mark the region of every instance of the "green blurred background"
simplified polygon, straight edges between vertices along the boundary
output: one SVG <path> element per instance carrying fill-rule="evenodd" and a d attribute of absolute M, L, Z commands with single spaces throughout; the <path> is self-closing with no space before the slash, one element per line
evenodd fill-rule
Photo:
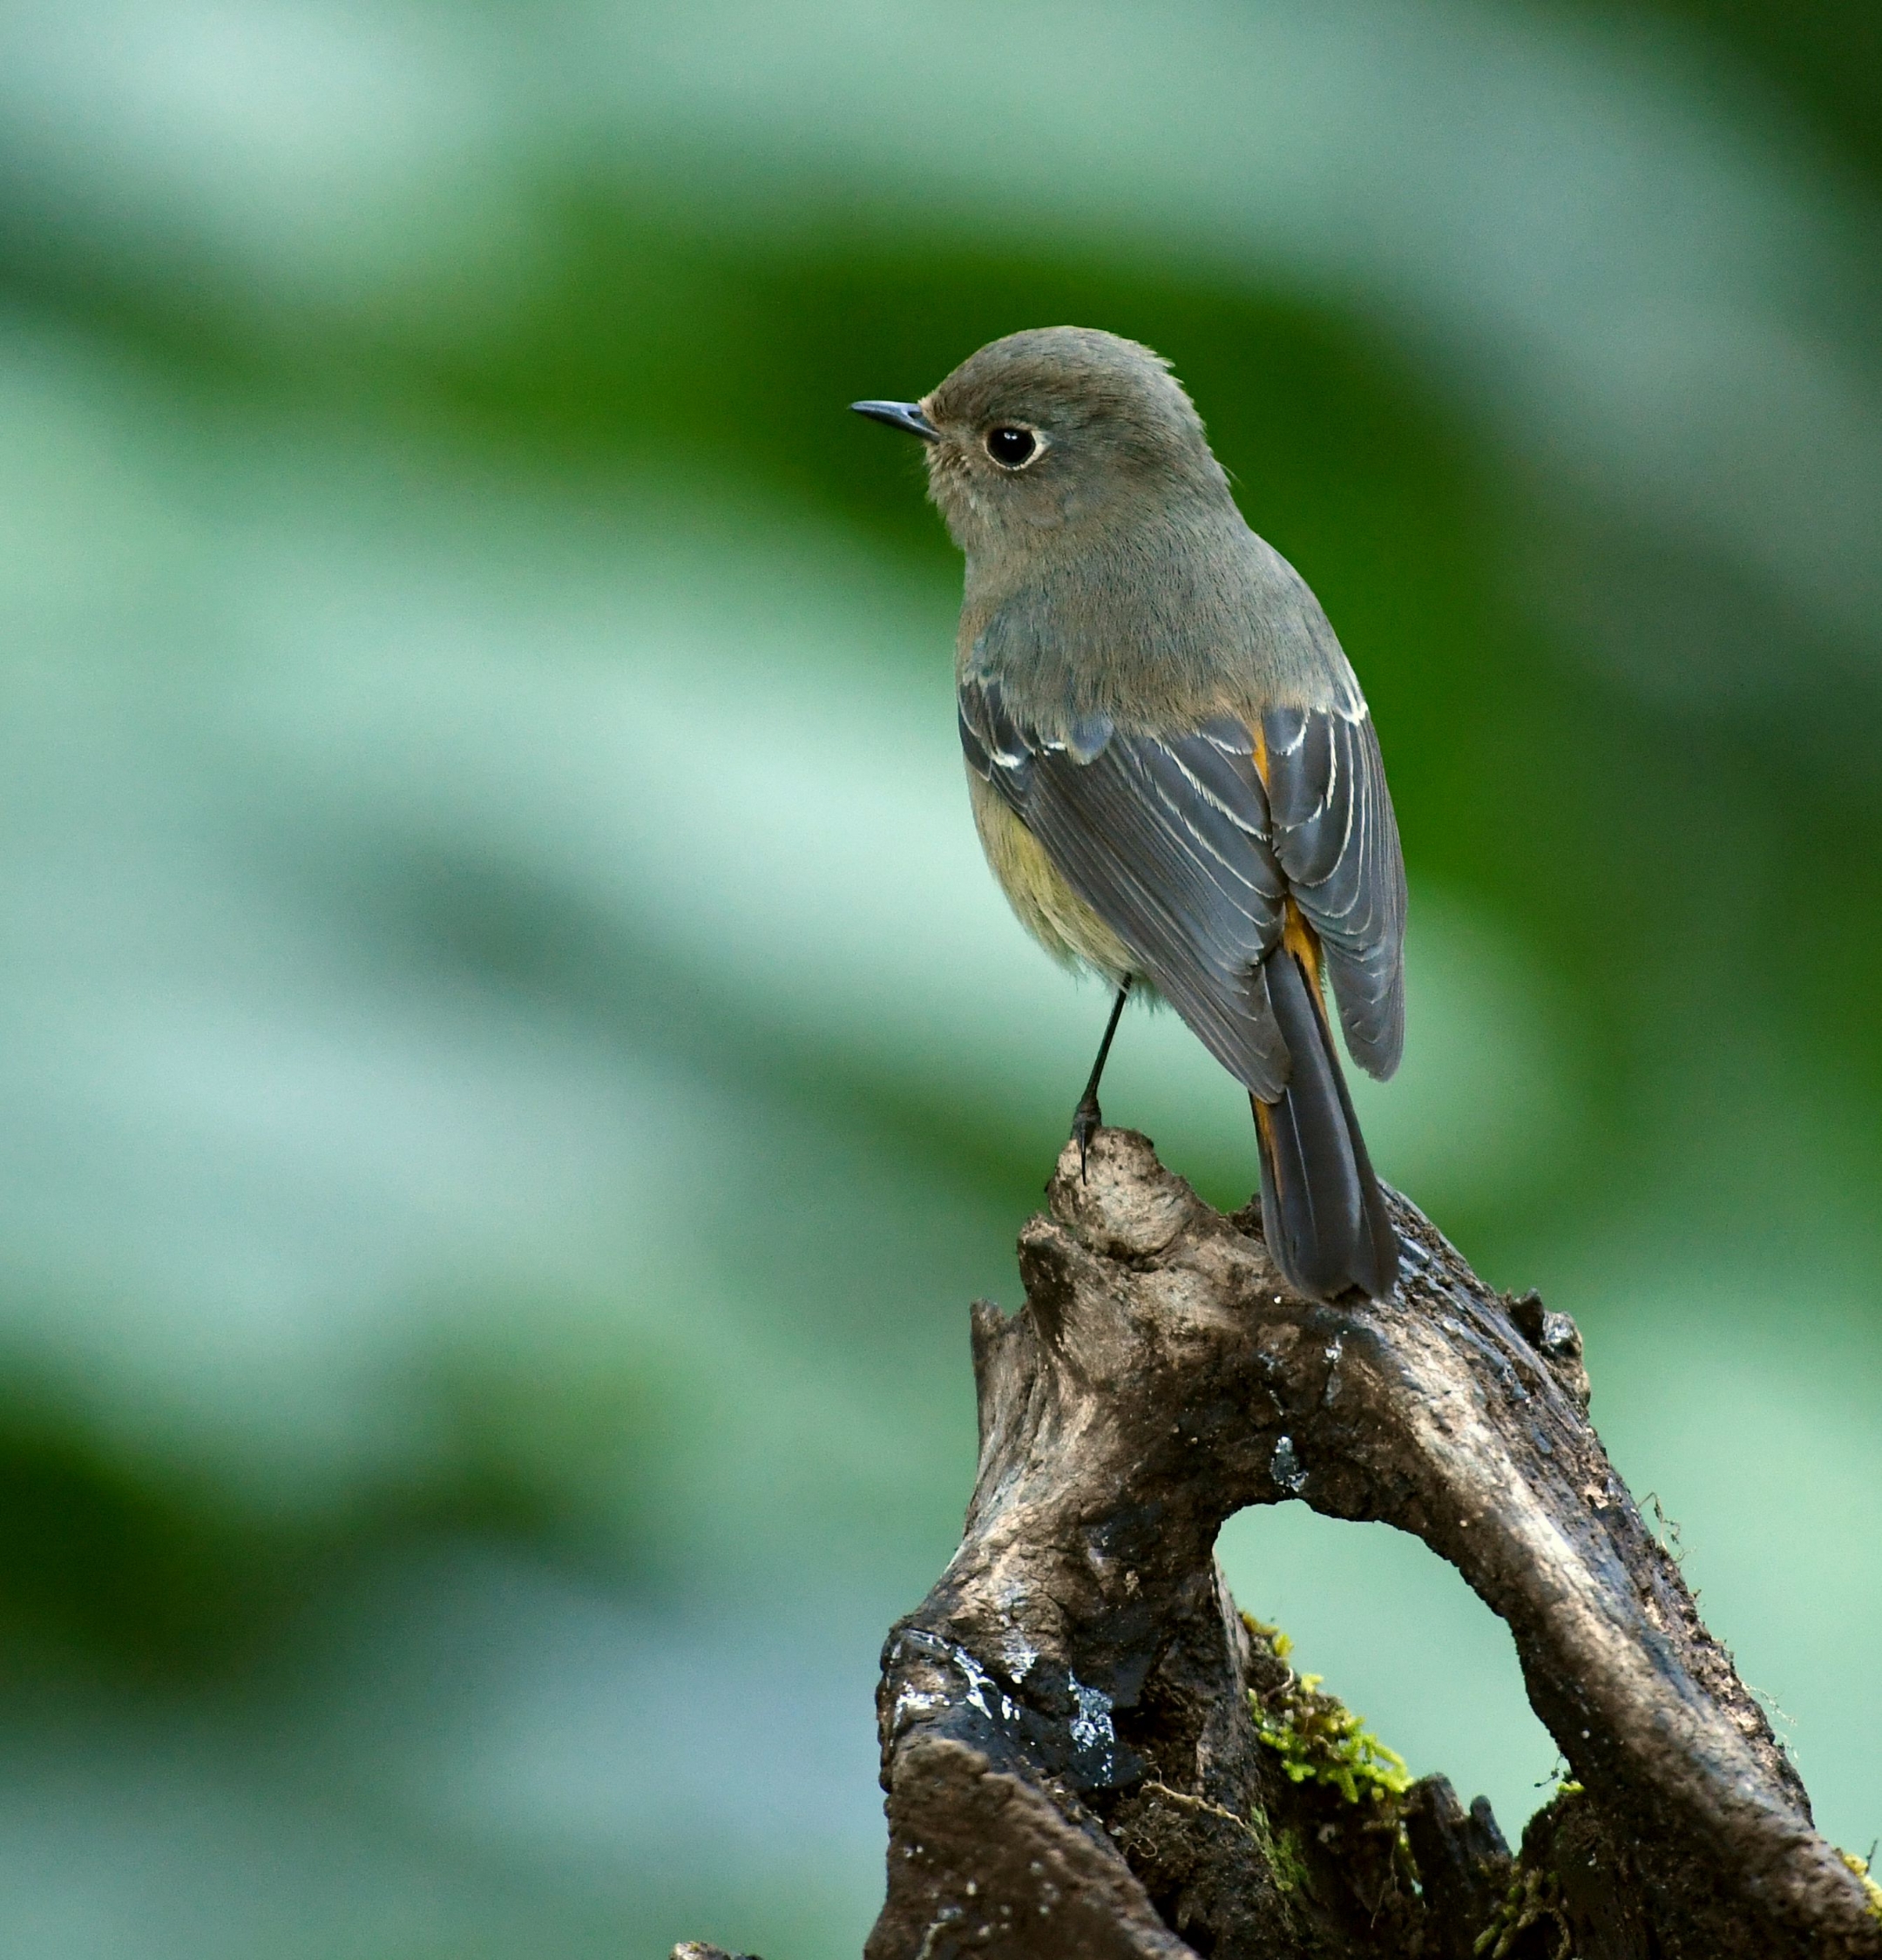
<path fill-rule="evenodd" d="M 977 862 L 949 700 L 957 566 L 906 448 L 843 412 L 856 395 L 914 395 L 995 334 L 1067 320 L 1147 339 L 1192 385 L 1251 519 L 1315 584 L 1367 684 L 1391 766 L 1414 889 L 1407 1064 L 1364 1108 L 1377 1157 L 1500 1285 L 1539 1287 L 1586 1330 L 1601 1428 L 1796 1754 L 1832 1837 L 1864 1850 L 1879 1829 L 1882 1379 L 1882 17 L 1872 4 L 1680 0 L 1634 8 L 1392 0 L 645 8 L 577 0 L 43 0 L 0 15 L 0 1952 L 47 1959 L 658 1954 L 687 1934 L 794 1960 L 856 1950 L 881 1888 L 870 1690 L 880 1637 L 949 1557 L 973 1468 L 965 1302 L 1017 1297 L 1011 1246 L 1056 1152 L 1104 1012 L 1025 942 Z M 1497 1622 L 1417 1543 L 1286 1507 L 1234 1520 L 1222 1548 L 1236 1589 L 1412 1761 L 1491 1794 L 1513 1835 L 1554 1763 Z M 1173 1021 L 1127 1022 L 1105 1100 L 1217 1200 L 1240 1202 L 1254 1175 L 1245 1105 Z"/>

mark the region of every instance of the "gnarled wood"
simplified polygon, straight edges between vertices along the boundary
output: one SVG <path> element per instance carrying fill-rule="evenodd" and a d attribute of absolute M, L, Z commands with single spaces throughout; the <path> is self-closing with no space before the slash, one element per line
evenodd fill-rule
<path fill-rule="evenodd" d="M 1083 1183 L 1070 1150 L 1019 1247 L 1027 1303 L 1009 1319 L 983 1303 L 973 1311 L 982 1442 L 978 1476 L 960 1549 L 924 1605 L 889 1636 L 878 1704 L 890 1830 L 888 1900 L 867 1948 L 870 1960 L 937 1960 L 964 1953 L 1024 1957 L 1465 1955 L 1487 1933 L 1486 1952 L 1716 1960 L 1882 1955 L 1882 1932 L 1853 1874 L 1813 1828 L 1804 1788 L 1606 1456 L 1587 1418 L 1587 1383 L 1571 1322 L 1487 1289 L 1412 1206 L 1394 1199 L 1405 1275 L 1389 1302 L 1317 1305 L 1286 1292 L 1250 1220 L 1214 1213 L 1132 1132 L 1100 1132 Z M 1237 1615 L 1212 1559 L 1217 1528 L 1236 1509 L 1296 1497 L 1338 1517 L 1382 1519 L 1416 1534 L 1452 1564 L 1512 1629 L 1532 1702 L 1583 1786 L 1533 1823 L 1514 1871 L 1486 1813 L 1466 1814 L 1441 1780 L 1354 1803 L 1318 1779 L 1291 1782 L 1251 1721 L 1249 1695 L 1285 1693 L 1286 1670 L 1261 1631 Z"/>

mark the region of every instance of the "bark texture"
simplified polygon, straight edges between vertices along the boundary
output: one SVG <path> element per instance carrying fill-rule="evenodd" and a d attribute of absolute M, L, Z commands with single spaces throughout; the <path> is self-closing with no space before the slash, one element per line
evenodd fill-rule
<path fill-rule="evenodd" d="M 1567 1317 L 1488 1290 L 1410 1203 L 1391 1200 L 1405 1250 L 1403 1281 L 1388 1302 L 1323 1306 L 1291 1296 L 1266 1255 L 1256 1219 L 1215 1213 L 1132 1132 L 1100 1132 L 1083 1183 L 1070 1150 L 1019 1246 L 1026 1304 L 1010 1318 L 984 1302 L 972 1314 L 982 1448 L 962 1545 L 924 1603 L 889 1635 L 877 1701 L 890 1837 L 887 1903 L 867 1945 L 868 1960 L 944 1960 L 967 1954 L 1059 1960 L 1252 1960 L 1367 1955 L 1502 1960 L 1797 1960 L 1882 1955 L 1882 1930 L 1860 1878 L 1814 1829 L 1804 1787 L 1589 1427 L 1579 1338 Z M 1405 1788 L 1330 1698 L 1312 1693 L 1286 1666 L 1284 1643 L 1236 1612 L 1212 1558 L 1219 1524 L 1242 1506 L 1289 1500 L 1412 1531 L 1457 1569 L 1513 1631 L 1532 1704 L 1559 1744 L 1576 1781 L 1533 1821 L 1513 1861 L 1482 1803 L 1466 1811 L 1441 1777 Z"/>

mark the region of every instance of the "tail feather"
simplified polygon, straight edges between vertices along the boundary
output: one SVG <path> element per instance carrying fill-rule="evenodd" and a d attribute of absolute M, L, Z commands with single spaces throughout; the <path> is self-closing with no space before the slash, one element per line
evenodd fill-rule
<path fill-rule="evenodd" d="M 1290 1058 L 1290 1081 L 1276 1104 L 1252 1100 L 1260 1144 L 1263 1225 L 1271 1255 L 1290 1286 L 1309 1297 L 1329 1300 L 1354 1288 L 1375 1299 L 1389 1294 L 1398 1276 L 1398 1245 L 1351 1105 L 1315 979 L 1291 948 L 1282 947 L 1268 961 L 1269 994 Z"/>

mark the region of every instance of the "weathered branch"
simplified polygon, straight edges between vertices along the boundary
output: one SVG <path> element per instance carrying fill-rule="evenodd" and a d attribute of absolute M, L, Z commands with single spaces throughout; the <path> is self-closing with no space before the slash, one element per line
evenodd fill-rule
<path fill-rule="evenodd" d="M 1101 1132 L 1084 1184 L 1069 1152 L 1019 1246 L 1027 1304 L 1012 1318 L 978 1305 L 972 1324 L 982 1428 L 979 1472 L 961 1548 L 924 1604 L 890 1635 L 878 1700 L 890 1835 L 888 1902 L 868 1945 L 869 1960 L 944 1960 L 951 1954 L 1105 1957 L 1548 1954 L 1592 1960 L 1882 1956 L 1882 1933 L 1858 1877 L 1812 1828 L 1804 1789 L 1589 1428 L 1577 1335 L 1567 1318 L 1490 1292 L 1412 1206 L 1395 1200 L 1406 1276 L 1389 1303 L 1326 1307 L 1290 1296 L 1267 1258 L 1256 1221 L 1211 1212 L 1133 1132 Z M 1222 1520 L 1243 1506 L 1296 1497 L 1337 1517 L 1383 1519 L 1417 1535 L 1458 1569 L 1513 1633 L 1531 1700 L 1581 1783 L 1536 1819 L 1513 1867 L 1483 1806 L 1466 1815 L 1440 1778 L 1398 1794 L 1357 1754 L 1340 1788 L 1338 1748 L 1296 1782 L 1276 1740 L 1341 1733 L 1332 1704 L 1309 1706 L 1264 1630 L 1237 1615 L 1212 1558 Z"/>

